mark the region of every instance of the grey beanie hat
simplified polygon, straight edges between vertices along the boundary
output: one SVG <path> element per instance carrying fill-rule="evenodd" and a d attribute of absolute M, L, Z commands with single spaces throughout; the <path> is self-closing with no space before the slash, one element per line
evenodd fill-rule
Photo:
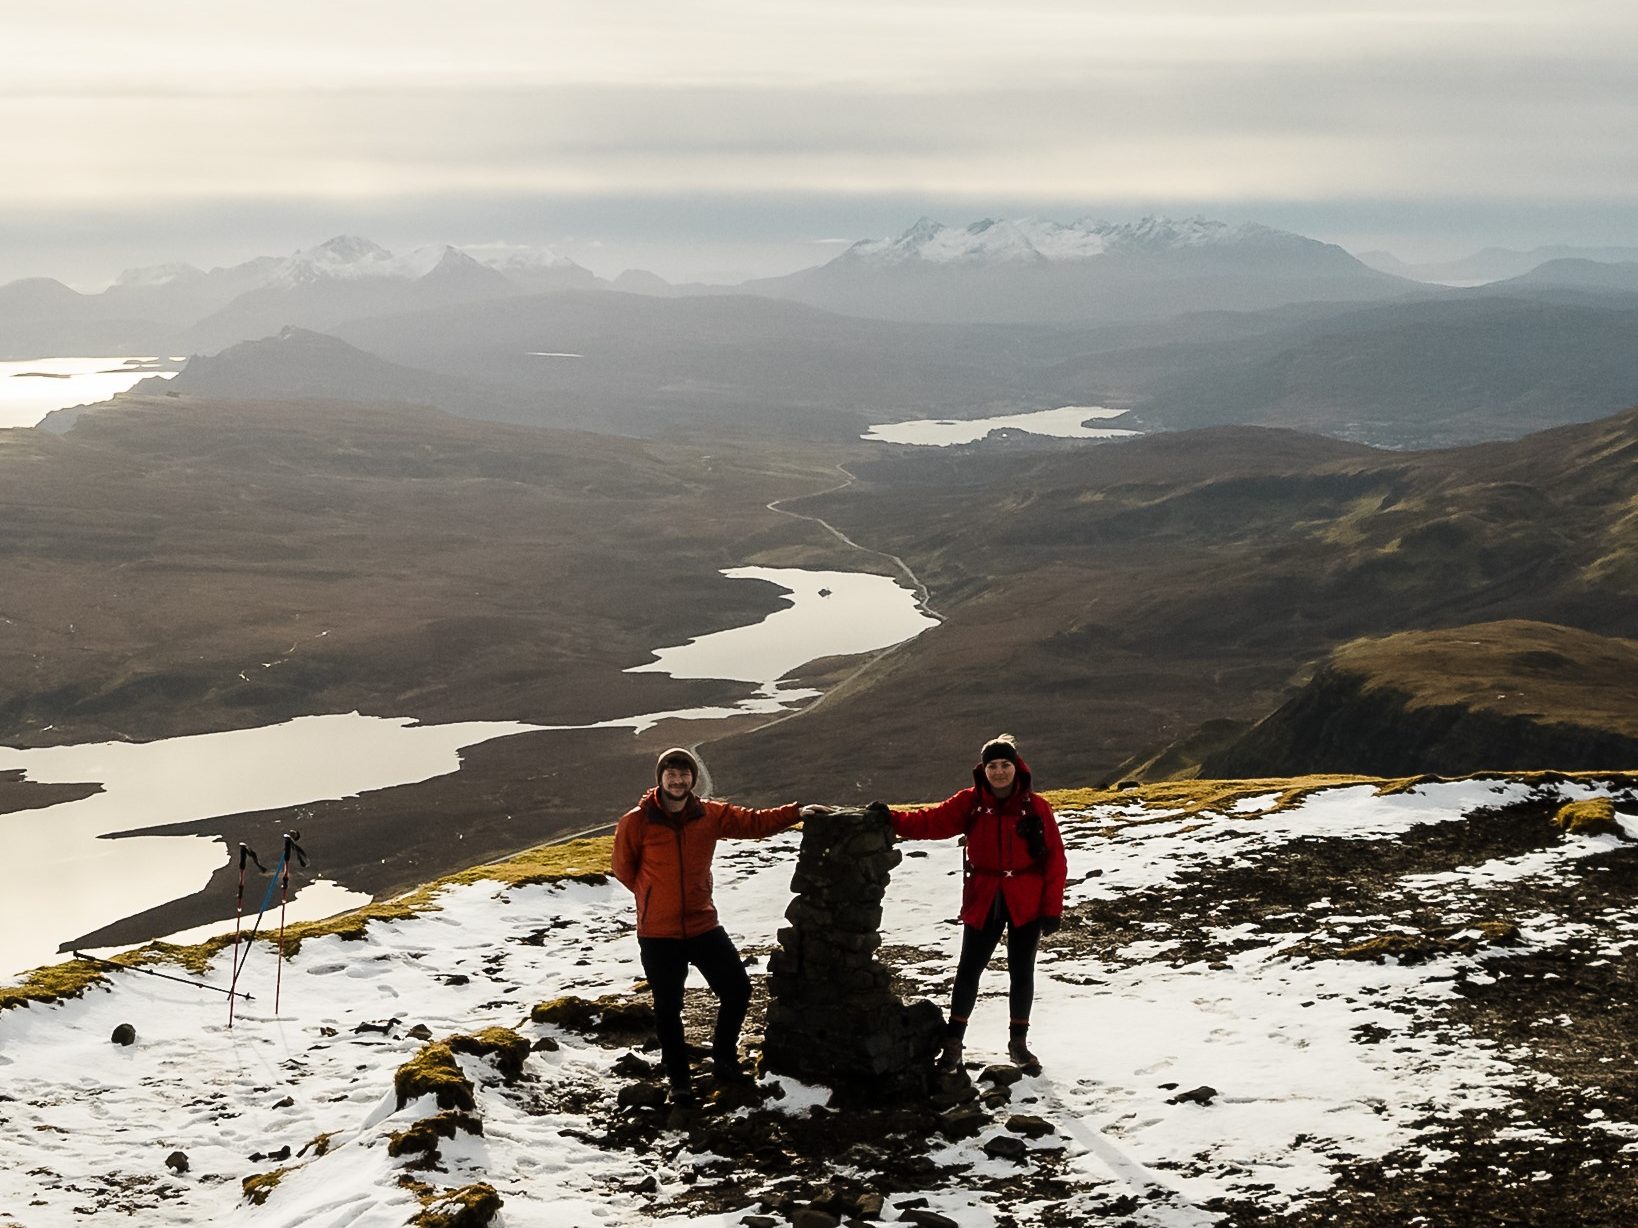
<path fill-rule="evenodd" d="M 673 747 L 662 752 L 657 759 L 655 769 L 656 784 L 658 784 L 666 766 L 687 766 L 697 783 L 700 777 L 700 770 L 698 762 L 692 753 L 685 748 Z"/>

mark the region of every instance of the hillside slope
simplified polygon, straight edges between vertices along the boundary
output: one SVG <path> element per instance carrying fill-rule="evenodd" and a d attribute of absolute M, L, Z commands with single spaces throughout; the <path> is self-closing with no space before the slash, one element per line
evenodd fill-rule
<path fill-rule="evenodd" d="M 1292 427 L 1398 447 L 1444 447 L 1520 436 L 1567 422 L 1592 420 L 1638 402 L 1638 307 L 1631 298 L 1588 303 L 1498 295 L 1491 288 L 1468 295 L 1358 310 L 1291 327 L 1230 350 L 1203 351 L 1191 371 L 1187 352 L 1174 357 L 1179 369 L 1159 371 L 1136 400 L 1146 417 L 1174 428 L 1233 422 Z M 1094 374 L 1101 366 L 1095 357 L 1065 367 Z"/>
<path fill-rule="evenodd" d="M 969 416 L 998 405 L 1037 408 L 1076 402 L 1081 383 L 1059 379 L 1048 368 L 1075 348 L 1070 330 L 886 323 L 846 317 L 799 304 L 738 295 L 667 299 L 625 293 L 569 291 L 352 321 L 332 330 L 354 346 L 404 365 L 521 391 L 535 406 L 533 422 L 623 434 L 673 437 L 699 431 L 742 431 L 764 437 L 848 440 L 885 415 L 909 417 L 935 412 Z"/>
<path fill-rule="evenodd" d="M 1425 453 L 1390 453 L 1288 432 L 1230 428 L 1156 436 L 1041 456 L 975 448 L 934 457 L 902 455 L 857 469 L 856 486 L 786 506 L 821 516 L 863 544 L 901 556 L 926 584 L 945 623 L 811 710 L 766 732 L 715 742 L 706 750 L 722 779 L 811 796 L 836 785 L 821 750 L 866 745 L 868 756 L 849 756 L 848 796 L 942 796 L 960 785 L 982 740 L 1002 728 L 1020 734 L 1040 780 L 1100 779 L 1134 754 L 1166 745 L 1213 718 L 1259 720 L 1284 701 L 1291 676 L 1347 641 L 1363 636 L 1518 618 L 1557 623 L 1601 635 L 1638 637 L 1638 411 L 1505 443 Z"/>
<path fill-rule="evenodd" d="M 1300 764 L 1300 771 L 1459 775 L 1478 771 L 1547 765 L 1566 770 L 1638 766 L 1638 642 L 1527 621 L 1506 621 L 1356 641 L 1337 650 L 1298 694 L 1232 744 L 1207 756 L 1198 771 L 1205 777 L 1284 775 Z"/>

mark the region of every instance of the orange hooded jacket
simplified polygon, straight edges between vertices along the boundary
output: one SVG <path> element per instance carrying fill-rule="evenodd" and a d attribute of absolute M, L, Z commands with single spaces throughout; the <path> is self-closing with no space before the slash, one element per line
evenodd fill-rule
<path fill-rule="evenodd" d="M 800 821 L 800 809 L 795 803 L 771 809 L 753 809 L 690 795 L 680 813 L 666 812 L 656 787 L 618 821 L 612 859 L 613 873 L 635 896 L 639 937 L 690 939 L 715 928 L 719 922 L 712 895 L 712 861 L 717 840 L 762 838 L 787 829 Z M 656 775 L 668 758 L 688 752 L 672 750 L 661 756 Z"/>

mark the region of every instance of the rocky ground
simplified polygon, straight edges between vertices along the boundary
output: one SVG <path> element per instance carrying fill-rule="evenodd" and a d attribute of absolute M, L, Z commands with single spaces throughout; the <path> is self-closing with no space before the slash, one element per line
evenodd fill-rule
<path fill-rule="evenodd" d="M 132 973 L 75 1001 L 0 1012 L 1 1225 L 37 1228 L 119 1210 L 138 1223 L 371 1224 L 429 1223 L 826 1226 L 881 1221 L 988 1228 L 1097 1223 L 1132 1226 L 1629 1225 L 1638 1219 L 1638 1078 L 1631 1056 L 1638 957 L 1638 779 L 1555 777 L 1398 785 L 1247 782 L 1059 799 L 1072 866 L 1065 925 L 1041 950 L 1032 1041 L 1047 1070 L 1032 1078 L 1003 1063 L 1005 981 L 997 958 L 973 1021 L 967 1069 L 907 1103 L 845 1102 L 779 1074 L 720 1089 L 698 1062 L 698 1108 L 670 1107 L 651 1051 L 626 894 L 607 880 L 450 887 L 435 913 L 369 925 L 360 941 L 309 938 L 284 969 L 282 1011 L 268 1011 L 269 957 L 246 966 L 252 993 L 229 1033 L 219 999 Z M 883 958 L 905 993 L 943 1001 L 953 969 L 959 864 L 953 845 L 905 846 L 885 903 Z M 767 963 L 789 894 L 794 835 L 719 850 L 717 895 L 758 987 L 745 1052 L 756 1057 Z M 705 1038 L 713 1002 L 689 990 L 690 1035 Z M 136 1044 L 110 1047 L 112 1028 L 134 1023 Z M 204 977 L 225 980 L 222 954 Z"/>

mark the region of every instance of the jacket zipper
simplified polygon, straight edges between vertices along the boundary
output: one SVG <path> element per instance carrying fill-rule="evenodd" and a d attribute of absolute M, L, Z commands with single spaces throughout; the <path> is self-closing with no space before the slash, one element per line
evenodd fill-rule
<path fill-rule="evenodd" d="M 676 827 L 677 855 L 679 882 L 679 928 L 680 936 L 685 939 L 689 936 L 687 932 L 687 901 L 686 897 L 687 881 L 684 846 L 684 835 L 682 822 Z"/>

